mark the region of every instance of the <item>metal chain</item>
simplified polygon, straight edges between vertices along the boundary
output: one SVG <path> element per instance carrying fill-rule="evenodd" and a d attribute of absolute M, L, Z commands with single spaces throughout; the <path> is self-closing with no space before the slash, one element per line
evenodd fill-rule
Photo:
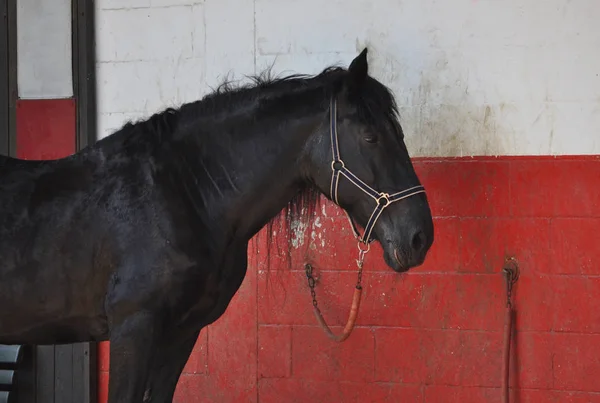
<path fill-rule="evenodd" d="M 310 290 L 312 301 L 313 306 L 318 309 L 318 305 L 316 297 L 316 289 L 315 291 L 316 280 L 313 274 L 313 270 L 312 265 L 307 263 L 305 266 L 305 272 Z M 356 261 L 358 268 L 356 288 L 358 289 L 362 289 L 362 281 L 363 267 L 365 255 L 369 250 L 368 248 L 364 250 L 360 248 L 360 241 L 359 244 L 359 256 Z"/>
<path fill-rule="evenodd" d="M 305 269 L 306 274 L 312 298 L 312 302 L 314 307 L 317 308 L 317 302 L 316 298 L 315 285 L 316 281 L 312 274 L 312 267 L 310 264 L 306 264 Z"/>

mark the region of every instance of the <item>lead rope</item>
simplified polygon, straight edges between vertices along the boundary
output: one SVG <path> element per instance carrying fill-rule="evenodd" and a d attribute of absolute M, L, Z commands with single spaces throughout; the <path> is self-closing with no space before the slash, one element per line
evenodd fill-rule
<path fill-rule="evenodd" d="M 347 339 L 350 335 L 354 328 L 358 314 L 360 306 L 362 291 L 362 274 L 365 254 L 369 251 L 369 248 L 361 250 L 359 242 L 359 257 L 356 261 L 358 268 L 357 281 L 353 296 L 352 303 L 347 322 L 341 334 L 338 335 L 334 334 L 327 324 L 318 306 L 316 296 L 315 285 L 316 281 L 313 275 L 312 266 L 308 262 L 305 266 L 305 270 L 312 298 L 313 309 L 316 319 L 329 338 L 337 342 L 341 342 Z"/>

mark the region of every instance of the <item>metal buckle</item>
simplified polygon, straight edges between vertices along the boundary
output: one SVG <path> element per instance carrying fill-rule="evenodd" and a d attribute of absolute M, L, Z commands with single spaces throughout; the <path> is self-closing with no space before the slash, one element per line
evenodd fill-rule
<path fill-rule="evenodd" d="M 331 164 L 331 167 L 333 171 L 337 171 L 341 170 L 346 167 L 345 166 L 344 162 L 341 159 L 337 161 L 335 160 L 333 160 Z M 339 163 L 340 165 L 340 167 L 338 168 L 334 167 L 336 166 L 334 165 Z"/>
<path fill-rule="evenodd" d="M 381 206 L 383 208 L 387 207 L 391 202 L 389 198 L 390 197 L 388 193 L 380 193 L 380 195 L 377 199 L 377 204 Z"/>
<path fill-rule="evenodd" d="M 369 252 L 370 248 L 370 243 L 366 243 L 359 240 L 357 245 L 360 252 L 364 254 L 368 252 Z M 365 244 L 367 246 L 366 249 L 362 249 L 361 246 L 361 244 Z"/>

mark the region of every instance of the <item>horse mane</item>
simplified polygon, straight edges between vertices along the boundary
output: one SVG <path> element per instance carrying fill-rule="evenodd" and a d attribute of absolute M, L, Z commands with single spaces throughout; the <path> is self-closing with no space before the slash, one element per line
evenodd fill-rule
<path fill-rule="evenodd" d="M 315 75 L 297 74 L 274 77 L 270 67 L 255 76 L 245 76 L 250 82 L 243 84 L 235 83 L 227 78 L 216 88 L 199 100 L 184 104 L 177 108 L 168 108 L 152 115 L 148 119 L 125 123 L 120 132 L 128 133 L 132 139 L 130 144 L 134 142 L 133 138 L 137 138 L 136 144 L 145 141 L 153 142 L 155 146 L 164 140 L 177 135 L 178 129 L 200 119 L 214 119 L 215 115 L 225 115 L 236 108 L 247 108 L 249 104 L 255 104 L 270 97 L 276 98 L 282 95 L 291 95 L 309 90 L 322 91 L 323 102 L 328 102 L 329 97 L 337 95 L 343 88 L 345 80 L 348 76 L 348 70 L 339 66 L 331 65 Z M 378 81 L 368 76 L 364 84 L 357 93 L 348 92 L 349 99 L 357 109 L 358 117 L 366 123 L 378 127 L 387 121 L 398 131 L 398 135 L 404 137 L 397 122 L 399 115 L 395 100 L 389 88 Z M 316 212 L 321 200 L 321 195 L 314 186 L 306 185 L 290 201 L 281 213 L 268 222 L 266 227 L 267 243 L 267 257 L 270 261 L 270 250 L 275 229 L 286 234 L 288 243 L 288 263 L 294 229 L 301 225 L 307 228 L 313 224 L 316 217 Z M 293 97 L 289 97 L 290 102 L 294 102 Z"/>

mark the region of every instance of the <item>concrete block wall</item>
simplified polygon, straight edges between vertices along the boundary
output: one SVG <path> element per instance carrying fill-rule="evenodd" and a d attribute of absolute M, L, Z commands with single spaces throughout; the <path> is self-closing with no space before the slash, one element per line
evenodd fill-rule
<path fill-rule="evenodd" d="M 345 65 L 365 46 L 369 46 L 372 74 L 394 90 L 400 104 L 409 147 L 414 156 L 592 154 L 600 152 L 600 54 L 600 32 L 597 28 L 600 10 L 595 0 L 547 0 L 511 1 L 473 0 L 348 1 L 286 0 L 98 0 L 97 30 L 100 125 L 101 136 L 107 135 L 128 119 L 143 117 L 165 107 L 197 99 L 227 76 L 238 78 L 259 72 L 272 64 L 274 72 L 316 73 L 329 64 L 338 63 Z"/>

